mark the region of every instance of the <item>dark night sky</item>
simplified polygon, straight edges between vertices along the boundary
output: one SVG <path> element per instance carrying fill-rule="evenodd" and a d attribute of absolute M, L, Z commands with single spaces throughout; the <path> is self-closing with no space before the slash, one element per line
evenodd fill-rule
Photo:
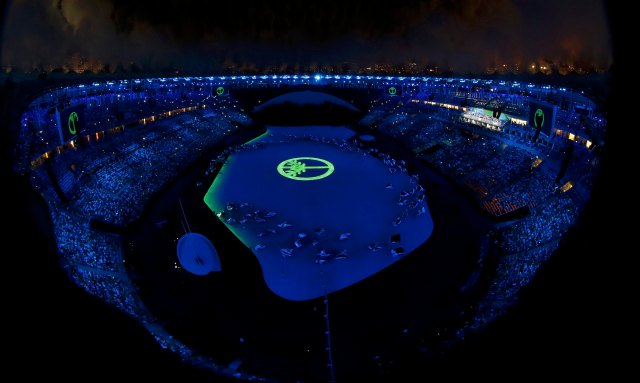
<path fill-rule="evenodd" d="M 379 63 L 396 64 L 415 60 L 419 64 L 429 63 L 451 68 L 457 72 L 480 72 L 489 64 L 528 64 L 543 59 L 565 63 L 588 63 L 607 68 L 612 62 L 609 28 L 605 8 L 600 0 L 545 1 L 541 0 L 469 0 L 387 1 L 380 4 L 370 1 L 282 1 L 278 2 L 230 1 L 225 2 L 182 0 L 163 1 L 163 6 L 148 2 L 133 2 L 129 0 L 22 0 L 10 2 L 5 12 L 2 48 L 2 65 L 27 69 L 42 66 L 62 67 L 76 54 L 114 68 L 120 63 L 127 68 L 132 62 L 144 69 L 159 69 L 172 66 L 191 71 L 211 71 L 233 64 L 253 63 L 264 66 L 354 63 L 363 66 Z"/>

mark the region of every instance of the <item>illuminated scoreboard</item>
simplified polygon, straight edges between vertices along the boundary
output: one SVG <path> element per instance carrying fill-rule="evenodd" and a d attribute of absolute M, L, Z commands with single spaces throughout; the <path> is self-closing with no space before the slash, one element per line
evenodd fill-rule
<path fill-rule="evenodd" d="M 555 123 L 556 111 L 557 107 L 547 103 L 537 101 L 529 103 L 529 125 L 538 131 L 547 135 L 548 136 L 552 135 Z"/>
<path fill-rule="evenodd" d="M 83 134 L 84 133 L 85 111 L 85 105 L 81 104 L 64 109 L 56 112 L 57 116 L 57 122 L 61 144 L 68 142 Z"/>

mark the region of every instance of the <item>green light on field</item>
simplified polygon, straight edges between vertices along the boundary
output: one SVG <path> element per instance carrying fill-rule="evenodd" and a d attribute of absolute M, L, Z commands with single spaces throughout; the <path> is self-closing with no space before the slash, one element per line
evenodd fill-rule
<path fill-rule="evenodd" d="M 333 164 L 321 158 L 309 157 L 296 157 L 281 162 L 277 167 L 277 172 L 286 178 L 301 181 L 309 181 L 322 179 L 327 177 L 333 173 L 335 169 Z M 312 176 L 301 176 L 301 174 L 314 169 L 320 170 L 324 168 L 324 172 L 318 175 Z M 313 165 L 315 163 L 320 163 L 317 165 Z M 308 165 L 310 161 L 312 165 Z"/>
<path fill-rule="evenodd" d="M 70 133 L 72 134 L 76 134 L 77 130 L 76 129 L 76 124 L 78 121 L 78 115 L 75 111 L 71 113 L 70 114 L 68 118 L 68 128 Z"/>
<path fill-rule="evenodd" d="M 397 93 L 397 89 L 396 88 L 392 86 L 393 87 L 389 87 L 388 92 L 391 95 L 395 95 Z"/>
<path fill-rule="evenodd" d="M 224 94 L 225 90 L 224 87 L 221 86 L 216 88 L 216 94 L 220 96 L 220 95 Z"/>

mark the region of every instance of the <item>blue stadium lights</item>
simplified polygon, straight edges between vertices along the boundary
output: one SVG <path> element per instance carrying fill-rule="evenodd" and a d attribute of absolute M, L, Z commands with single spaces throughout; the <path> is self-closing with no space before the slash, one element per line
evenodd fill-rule
<path fill-rule="evenodd" d="M 319 75 L 315 75 L 314 78 L 317 82 L 318 81 L 321 79 L 321 76 Z"/>

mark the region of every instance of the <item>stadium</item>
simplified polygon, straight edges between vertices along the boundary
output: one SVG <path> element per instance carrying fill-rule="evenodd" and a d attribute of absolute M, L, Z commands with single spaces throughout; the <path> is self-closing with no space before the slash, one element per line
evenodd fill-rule
<path fill-rule="evenodd" d="M 296 381 L 377 380 L 410 372 L 489 326 L 518 301 L 520 292 L 557 250 L 590 199 L 601 158 L 607 122 L 600 105 L 579 90 L 543 84 L 468 78 L 407 77 L 316 74 L 148 78 L 73 83 L 41 90 L 28 97 L 12 136 L 14 171 L 25 176 L 46 204 L 60 263 L 75 284 L 137 320 L 162 348 L 177 354 L 183 362 L 216 374 L 251 381 Z"/>

